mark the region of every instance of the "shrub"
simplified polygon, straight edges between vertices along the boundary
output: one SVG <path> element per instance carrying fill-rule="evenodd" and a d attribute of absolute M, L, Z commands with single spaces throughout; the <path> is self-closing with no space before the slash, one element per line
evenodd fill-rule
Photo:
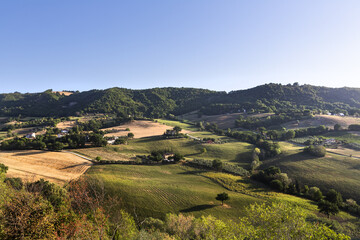
<path fill-rule="evenodd" d="M 221 171 L 223 168 L 223 164 L 221 160 L 217 159 L 216 159 L 212 161 L 212 167 L 218 171 Z"/>
<path fill-rule="evenodd" d="M 20 190 L 22 189 L 24 184 L 23 183 L 21 178 L 6 178 L 5 180 L 5 184 L 6 183 L 12 187 L 12 188 L 16 190 Z"/>
<path fill-rule="evenodd" d="M 315 201 L 320 201 L 323 197 L 321 190 L 317 187 L 311 187 L 309 190 L 309 195 L 310 199 L 314 200 Z"/>
<path fill-rule="evenodd" d="M 273 180 L 270 182 L 270 186 L 275 189 L 279 191 L 283 191 L 284 190 L 284 186 L 282 182 L 279 180 Z"/>
<path fill-rule="evenodd" d="M 319 145 L 313 146 L 315 145 L 311 145 L 309 146 L 304 148 L 304 152 L 306 152 L 314 156 L 319 157 L 324 157 L 326 154 L 326 148 L 323 146 Z"/>

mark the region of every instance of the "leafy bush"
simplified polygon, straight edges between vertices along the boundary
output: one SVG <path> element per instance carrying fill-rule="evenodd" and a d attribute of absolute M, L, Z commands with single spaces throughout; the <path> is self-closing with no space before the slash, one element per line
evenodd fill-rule
<path fill-rule="evenodd" d="M 303 151 L 308 153 L 314 156 L 319 157 L 324 157 L 326 154 L 326 148 L 324 146 L 320 145 L 309 145 L 311 146 L 305 147 Z"/>

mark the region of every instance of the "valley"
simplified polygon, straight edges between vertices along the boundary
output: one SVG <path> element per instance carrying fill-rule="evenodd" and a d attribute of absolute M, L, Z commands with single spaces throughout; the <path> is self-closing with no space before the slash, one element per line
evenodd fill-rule
<path fill-rule="evenodd" d="M 22 181 L 26 186 L 41 179 L 63 186 L 71 192 L 71 186 L 86 181 L 92 192 L 99 188 L 107 198 L 113 200 L 110 210 L 102 206 L 109 214 L 109 219 L 115 219 L 119 211 L 127 211 L 138 224 L 151 218 L 165 221 L 170 213 L 198 218 L 210 215 L 222 221 L 238 221 L 248 215 L 248 209 L 255 204 L 268 204 L 272 202 L 280 202 L 292 208 L 300 207 L 309 220 L 332 226 L 335 231 L 354 237 L 360 236 L 357 204 L 360 200 L 360 179 L 359 156 L 357 147 L 360 142 L 360 122 L 354 107 L 350 106 L 338 111 L 346 112 L 347 116 L 325 114 L 329 109 L 322 110 L 318 105 L 306 105 L 309 109 L 298 110 L 298 106 L 281 103 L 276 111 L 267 111 L 274 108 L 274 102 L 245 104 L 238 99 L 232 103 L 216 103 L 204 104 L 199 110 L 192 109 L 196 101 L 202 103 L 211 92 L 189 89 L 198 93 L 186 100 L 164 101 L 150 111 L 128 108 L 126 116 L 121 109 L 98 112 L 89 111 L 90 105 L 80 110 L 84 105 L 75 105 L 80 114 L 60 117 L 33 116 L 3 117 L 2 121 L 0 163 L 8 167 L 6 181 L 13 182 Z M 319 212 L 319 204 L 326 199 L 330 188 L 341 196 L 342 202 L 337 213 Z M 54 94 L 65 102 L 82 94 L 88 97 L 93 92 L 66 94 L 46 92 L 47 96 Z M 316 156 L 303 150 L 308 146 L 324 148 L 324 156 Z M 231 197 L 222 204 L 214 198 L 222 192 Z M 96 95 L 110 93 L 113 100 L 118 90 L 113 88 L 107 92 L 96 91 Z M 221 93 L 215 101 L 229 98 Z M 322 193 L 320 200 L 314 195 L 314 190 Z M 127 106 L 115 102 L 107 103 L 118 107 Z M 163 88 L 164 92 L 177 90 Z"/>

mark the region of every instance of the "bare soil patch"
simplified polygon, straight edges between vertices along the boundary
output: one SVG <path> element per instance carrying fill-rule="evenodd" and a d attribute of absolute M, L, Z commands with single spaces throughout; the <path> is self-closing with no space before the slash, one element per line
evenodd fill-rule
<path fill-rule="evenodd" d="M 172 129 L 173 127 L 154 122 L 150 121 L 142 120 L 136 120 L 119 126 L 108 128 L 102 129 L 100 130 L 107 131 L 105 130 L 114 131 L 105 135 L 106 137 L 117 136 L 126 136 L 130 132 L 134 134 L 134 138 L 139 138 L 155 136 L 162 135 L 168 129 Z M 190 131 L 182 130 L 182 133 L 187 133 Z M 131 129 L 129 130 L 131 131 L 126 131 L 127 128 Z"/>
<path fill-rule="evenodd" d="M 62 129 L 70 129 L 76 125 L 76 121 L 65 121 L 61 122 L 57 124 L 57 128 Z"/>
<path fill-rule="evenodd" d="M 53 91 L 53 93 L 59 93 L 60 95 L 69 96 L 73 94 L 73 92 L 61 91 Z"/>
<path fill-rule="evenodd" d="M 51 152 L 36 150 L 26 150 L 22 151 L 0 151 L 0 162 L 9 167 L 7 174 L 8 177 L 19 177 L 26 181 L 34 181 L 42 178 L 49 181 L 62 185 L 71 180 L 77 178 L 85 172 L 92 164 L 91 162 L 82 158 L 69 153 L 61 152 Z"/>
<path fill-rule="evenodd" d="M 360 124 L 360 118 L 345 116 L 344 117 L 340 116 L 318 115 L 317 115 L 310 119 L 302 120 L 298 123 L 295 121 L 289 122 L 282 125 L 284 127 L 288 129 L 300 128 L 315 127 L 322 125 L 324 125 L 328 127 L 333 128 L 335 124 L 338 124 L 345 128 L 352 124 Z"/>

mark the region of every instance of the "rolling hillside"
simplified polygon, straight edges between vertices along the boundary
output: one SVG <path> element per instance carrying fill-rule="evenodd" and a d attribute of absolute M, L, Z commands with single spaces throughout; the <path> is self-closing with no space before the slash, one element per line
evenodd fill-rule
<path fill-rule="evenodd" d="M 17 92 L 5 94 L 0 94 L 0 115 L 7 116 L 16 116 L 20 114 L 24 116 L 66 116 L 84 113 L 114 113 L 120 116 L 151 117 L 162 117 L 172 114 L 178 115 L 197 110 L 206 115 L 212 115 L 250 110 L 265 112 L 274 112 L 301 108 L 348 112 L 352 114 L 359 111 L 355 108 L 360 108 L 360 89 L 352 88 L 331 88 L 306 85 L 296 85 L 266 84 L 251 89 L 235 91 L 229 93 L 213 91 L 204 89 L 186 88 L 157 88 L 141 90 L 135 90 L 120 88 L 112 88 L 104 90 L 94 90 L 82 92 L 75 92 L 66 95 L 50 90 L 40 93 L 28 93 L 22 94 Z"/>

